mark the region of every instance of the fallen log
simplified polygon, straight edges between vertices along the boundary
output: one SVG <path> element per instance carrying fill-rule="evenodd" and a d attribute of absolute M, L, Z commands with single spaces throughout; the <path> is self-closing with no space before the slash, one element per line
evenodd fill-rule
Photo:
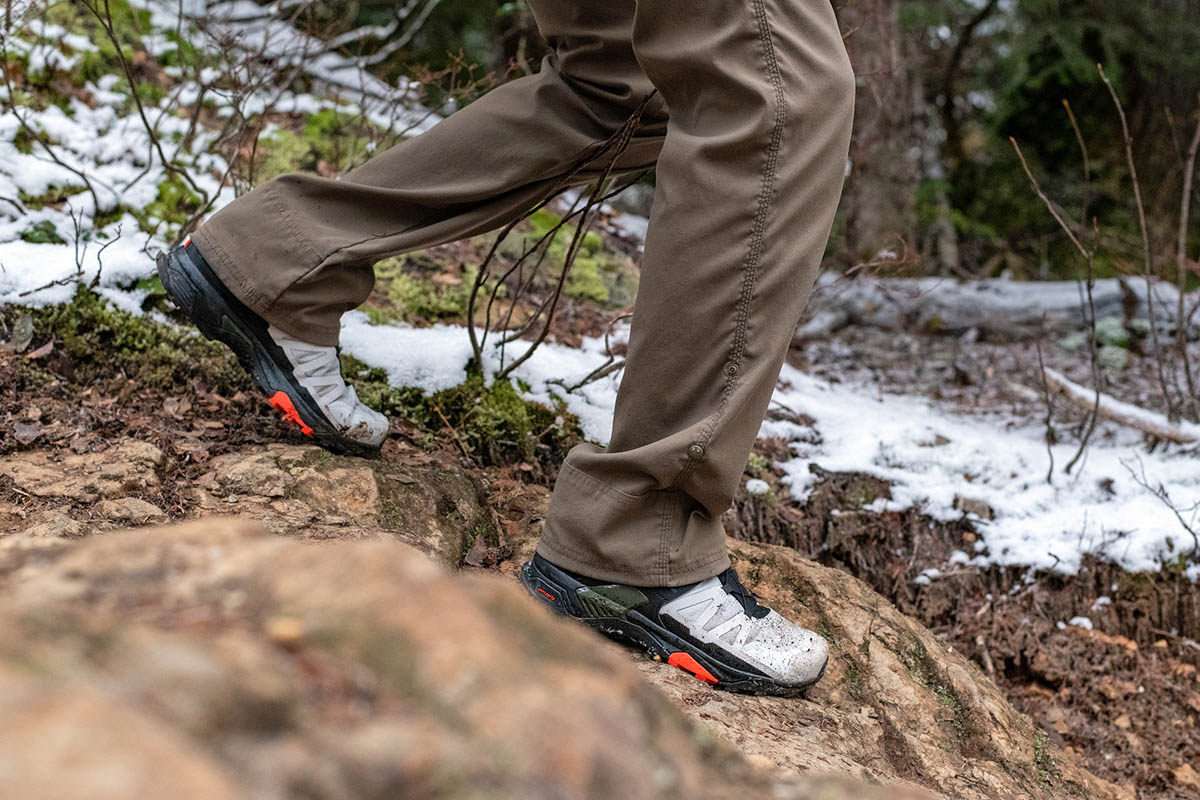
<path fill-rule="evenodd" d="M 1089 412 L 1094 409 L 1100 417 L 1166 441 L 1181 444 L 1191 444 L 1200 442 L 1200 425 L 1185 422 L 1173 423 L 1165 416 L 1116 399 L 1101 392 L 1098 406 L 1096 392 L 1072 381 L 1053 369 L 1045 368 L 1043 372 L 1047 385 L 1053 393 L 1063 397 L 1073 404 Z"/>
<path fill-rule="evenodd" d="M 945 278 L 912 278 L 847 279 L 827 272 L 819 280 L 805 322 L 796 331 L 795 342 L 829 335 L 850 324 L 885 329 L 957 335 L 972 331 L 989 340 L 1009 341 L 1035 339 L 1048 334 L 1063 335 L 1084 329 L 1083 287 L 1075 281 L 1023 282 L 1001 279 L 962 282 Z M 1114 318 L 1139 324 L 1149 321 L 1146 284 L 1138 280 L 1108 279 L 1094 282 L 1093 297 L 1097 319 Z M 1154 284 L 1152 308 L 1160 335 L 1168 335 L 1176 326 L 1179 290 L 1164 281 Z M 1200 340 L 1200 313 L 1187 321 L 1189 339 Z M 1200 293 L 1192 293 L 1184 300 L 1187 309 L 1200 303 Z"/>

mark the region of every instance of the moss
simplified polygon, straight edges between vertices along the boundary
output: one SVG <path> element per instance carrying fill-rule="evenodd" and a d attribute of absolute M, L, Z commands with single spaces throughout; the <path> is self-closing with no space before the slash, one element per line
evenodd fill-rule
<path fill-rule="evenodd" d="M 54 206 L 66 202 L 69 198 L 87 190 L 83 186 L 68 184 L 63 186 L 51 186 L 43 193 L 36 195 L 29 194 L 22 190 L 18 191 L 18 198 L 27 210 L 34 211 L 40 210 L 47 206 Z"/>
<path fill-rule="evenodd" d="M 376 323 L 399 321 L 414 322 L 456 319 L 465 320 L 471 292 L 477 273 L 475 268 L 465 268 L 456 283 L 438 284 L 415 275 L 408 258 L 391 258 L 376 265 L 376 284 L 379 291 L 387 297 L 388 304 L 374 303 L 366 307 L 366 313 Z"/>
<path fill-rule="evenodd" d="M 306 164 L 311 151 L 306 142 L 290 130 L 279 130 L 259 139 L 258 148 L 266 156 L 257 170 L 255 178 L 257 183 L 264 183 L 279 176 L 315 166 Z"/>
<path fill-rule="evenodd" d="M 18 152 L 25 155 L 31 155 L 36 144 L 35 140 L 31 134 L 24 128 L 20 128 L 13 136 L 12 141 L 13 145 Z"/>
<path fill-rule="evenodd" d="M 21 232 L 20 237 L 24 242 L 35 244 L 66 244 L 65 240 L 59 235 L 53 223 L 48 220 L 43 220 Z"/>
<path fill-rule="evenodd" d="M 430 433 L 445 433 L 448 421 L 455 437 L 470 451 L 487 463 L 532 462 L 538 460 L 558 464 L 568 449 L 583 438 L 576 418 L 562 407 L 553 408 L 523 399 L 510 381 L 496 381 L 488 386 L 478 371 L 464 371 L 464 381 L 459 385 L 427 396 L 415 387 L 391 387 L 384 372 L 368 367 L 350 356 L 343 355 L 343 371 L 362 400 L 383 413 L 408 419 Z"/>
<path fill-rule="evenodd" d="M 1047 734 L 1041 730 L 1036 730 L 1032 742 L 1035 769 L 1038 782 L 1044 786 L 1049 787 L 1051 783 L 1051 775 L 1053 768 L 1053 760 L 1049 751 Z"/>
<path fill-rule="evenodd" d="M 32 311 L 36 338 L 47 339 L 52 336 L 58 343 L 57 350 L 69 357 L 72 381 L 83 384 L 108 375 L 123 374 L 141 384 L 164 388 L 188 386 L 193 377 L 199 377 L 216 391 L 229 394 L 251 388 L 249 378 L 225 348 L 188 332 L 113 308 L 107 301 L 82 286 L 71 302 Z"/>
<path fill-rule="evenodd" d="M 89 50 L 78 54 L 78 60 L 72 72 L 72 80 L 79 85 L 98 80 L 102 76 L 112 74 L 121 76 L 122 83 L 128 91 L 117 48 L 94 15 L 78 4 L 52 4 L 56 18 L 52 21 L 73 33 L 85 36 L 96 46 L 96 50 Z M 143 34 L 150 30 L 150 13 L 148 9 L 134 9 L 126 0 L 110 0 L 106 4 L 111 15 L 112 26 L 121 45 L 121 54 L 127 62 L 133 62 L 135 52 L 145 50 L 142 40 Z M 139 87 L 139 95 L 144 97 L 165 96 L 165 91 L 155 83 L 143 82 Z"/>
<path fill-rule="evenodd" d="M 830 619 L 822 613 L 816 626 L 816 632 L 829 643 L 830 647 L 838 647 L 837 639 L 834 634 L 834 630 Z"/>
<path fill-rule="evenodd" d="M 761 477 L 764 472 L 769 466 L 769 460 L 764 456 L 756 452 L 751 452 L 749 456 L 745 472 L 751 476 L 757 478 Z"/>
<path fill-rule="evenodd" d="M 572 267 L 565 290 L 568 295 L 580 299 L 590 300 L 601 305 L 607 304 L 610 299 L 609 289 L 604 281 L 600 271 L 599 259 L 590 257 L 576 257 Z"/>
<path fill-rule="evenodd" d="M 155 200 L 144 208 L 139 216 L 139 220 L 145 226 L 152 220 L 160 220 L 174 226 L 182 226 L 202 205 L 201 200 L 179 176 L 174 174 L 159 184 Z"/>
<path fill-rule="evenodd" d="M 846 664 L 846 673 L 844 682 L 851 696 L 859 701 L 865 701 L 867 697 L 862 671 L 857 660 L 849 654 L 843 654 L 842 658 Z"/>
<path fill-rule="evenodd" d="M 845 495 L 847 503 L 854 508 L 870 505 L 881 496 L 876 482 L 871 480 L 855 479 L 847 486 Z"/>
<path fill-rule="evenodd" d="M 565 293 L 580 300 L 586 300 L 608 308 L 622 307 L 630 303 L 636 293 L 637 271 L 625 256 L 606 249 L 603 237 L 594 231 L 587 231 L 580 244 L 565 285 Z M 500 245 L 501 254 L 516 259 L 528 247 L 538 242 L 557 227 L 557 231 L 544 246 L 548 248 L 544 264 L 555 274 L 561 274 L 575 231 L 574 218 L 563 225 L 563 218 L 547 209 L 539 209 L 526 220 L 529 230 L 523 235 L 511 237 Z"/>
<path fill-rule="evenodd" d="M 954 715 L 951 721 L 956 737 L 960 743 L 964 742 L 967 736 L 965 710 L 956 692 L 952 687 L 945 685 L 938 685 L 935 690 L 940 707 L 950 710 Z"/>
<path fill-rule="evenodd" d="M 354 116 L 331 109 L 323 109 L 307 118 L 304 128 L 304 138 L 309 144 L 317 160 L 327 162 L 340 171 L 344 170 L 365 159 L 368 154 L 368 144 L 378 137 L 379 131 L 361 117 Z"/>

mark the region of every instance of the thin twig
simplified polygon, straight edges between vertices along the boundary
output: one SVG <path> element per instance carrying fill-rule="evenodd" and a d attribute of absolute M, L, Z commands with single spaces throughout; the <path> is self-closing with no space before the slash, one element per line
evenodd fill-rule
<path fill-rule="evenodd" d="M 1176 411 L 1166 379 L 1164 360 L 1160 351 L 1157 322 L 1154 311 L 1154 281 L 1152 247 L 1132 145 L 1133 142 L 1124 108 L 1115 89 L 1105 73 L 1101 64 L 1097 64 L 1098 71 L 1111 96 L 1118 113 L 1122 128 L 1126 160 L 1130 172 L 1143 247 L 1143 265 L 1147 296 L 1146 300 L 1152 346 L 1157 368 L 1159 381 L 1167 414 L 1173 420 L 1177 418 Z"/>
<path fill-rule="evenodd" d="M 1198 388 L 1191 367 L 1191 359 L 1187 349 L 1188 322 L 1185 317 L 1185 294 L 1189 274 L 1187 252 L 1187 238 L 1190 225 L 1192 188 L 1198 152 L 1200 152 L 1200 118 L 1198 118 L 1195 131 L 1187 153 L 1181 190 L 1181 203 L 1176 253 L 1178 302 L 1176 328 L 1176 342 L 1177 356 L 1182 362 L 1185 374 L 1187 409 L 1193 419 L 1200 415 Z"/>

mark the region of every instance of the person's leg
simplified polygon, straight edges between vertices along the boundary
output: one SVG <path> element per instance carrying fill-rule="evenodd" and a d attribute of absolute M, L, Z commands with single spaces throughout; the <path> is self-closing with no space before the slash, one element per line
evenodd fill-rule
<path fill-rule="evenodd" d="M 843 182 L 853 110 L 854 79 L 829 0 L 709 0 L 703 3 L 637 0 L 634 52 L 671 112 L 657 173 L 657 187 L 644 255 L 625 371 L 617 400 L 612 439 L 606 449 L 584 444 L 572 450 L 561 469 L 538 550 L 552 564 L 590 577 L 641 586 L 680 586 L 713 577 L 729 566 L 721 514 L 728 509 L 771 396 L 794 329 L 811 290 L 831 227 Z"/>
<path fill-rule="evenodd" d="M 634 57 L 631 44 L 635 0 L 608 0 L 602 3 L 530 0 L 538 27 L 556 52 L 544 60 L 540 73 L 504 84 L 422 134 L 401 143 L 336 180 L 304 173 L 281 177 L 236 200 L 205 223 L 191 238 L 205 259 L 236 298 L 275 327 L 307 343 L 336 345 L 341 314 L 365 301 L 374 283 L 373 264 L 383 257 L 459 239 L 497 228 L 517 218 L 560 187 L 563 176 L 583 160 L 588 162 L 574 182 L 586 182 L 607 164 L 606 153 L 588 160 L 654 90 Z M 643 122 L 616 167 L 623 171 L 653 166 L 663 142 L 667 112 L 657 95 L 643 110 Z"/>

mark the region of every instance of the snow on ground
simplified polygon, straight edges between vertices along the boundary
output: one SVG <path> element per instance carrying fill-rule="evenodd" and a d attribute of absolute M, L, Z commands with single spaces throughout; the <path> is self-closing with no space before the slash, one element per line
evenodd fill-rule
<path fill-rule="evenodd" d="M 1138 436 L 1117 434 L 1115 444 L 1099 436 L 1071 477 L 1056 472 L 1052 485 L 1046 481 L 1048 458 L 1042 430 L 1036 426 L 952 415 L 921 399 L 881 395 L 871 386 L 828 383 L 786 366 L 772 403 L 816 420 L 812 429 L 789 421 L 764 421 L 759 435 L 789 439 L 795 458 L 782 463 L 793 500 L 803 501 L 816 479 L 808 467 L 869 473 L 892 483 L 892 499 L 875 502 L 875 510 L 919 508 L 937 520 L 960 519 L 956 497 L 983 503 L 993 509 L 995 520 L 973 519 L 983 536 L 973 559 L 961 553 L 958 562 L 993 563 L 1075 572 L 1085 554 L 1098 555 L 1135 571 L 1150 571 L 1190 550 L 1193 543 L 1170 508 L 1138 482 L 1164 487 L 1178 508 L 1192 508 L 1192 523 L 1200 522 L 1200 457 L 1178 448 L 1147 455 Z M 419 386 L 431 392 L 458 384 L 471 351 L 465 330 L 451 325 L 418 330 L 370 326 L 362 314 L 350 314 L 344 322 L 342 339 L 345 350 L 370 366 L 386 370 L 394 385 Z M 588 340 L 581 349 L 546 344 L 515 372 L 530 388 L 527 397 L 545 402 L 552 395 L 566 399 L 569 411 L 580 416 L 587 437 L 606 444 L 620 375 L 615 373 L 570 395 L 562 390 L 605 362 L 603 340 Z M 1055 464 L 1064 465 L 1074 453 L 1075 443 L 1067 442 L 1054 447 Z M 498 354 L 490 349 L 485 362 L 489 373 L 499 364 Z"/>
<path fill-rule="evenodd" d="M 809 467 L 871 473 L 892 483 L 892 500 L 877 502 L 878 509 L 918 507 L 937 519 L 958 519 L 957 496 L 990 506 L 996 518 L 976 521 L 983 534 L 977 554 L 956 553 L 956 562 L 1000 563 L 1074 572 L 1085 554 L 1096 554 L 1132 570 L 1153 570 L 1192 546 L 1175 514 L 1133 476 L 1164 489 L 1194 525 L 1200 515 L 1200 460 L 1194 451 L 1166 448 L 1148 455 L 1135 435 L 1122 434 L 1096 441 L 1073 476 L 1058 474 L 1047 484 L 1047 454 L 1041 430 L 1028 423 L 952 416 L 915 397 L 882 396 L 870 385 L 832 384 L 786 367 L 774 399 L 778 405 L 816 420 L 812 428 L 785 421 L 764 422 L 761 434 L 789 439 L 795 456 L 782 464 L 793 499 L 802 500 L 813 485 Z M 118 116 L 125 99 L 111 76 L 86 87 L 95 102 L 71 101 L 66 111 L 55 106 L 29 117 L 30 123 L 55 141 L 62 162 L 88 175 L 96 191 L 75 193 L 62 208 L 23 209 L 19 197 L 43 195 L 50 187 L 79 184 L 78 177 L 37 149 L 24 154 L 13 144 L 20 125 L 12 115 L 0 115 L 0 302 L 33 305 L 64 302 L 73 294 L 72 275 L 90 281 L 100 267 L 100 292 L 125 309 L 138 310 L 137 280 L 153 274 L 150 253 L 169 243 L 167 231 L 144 232 L 129 213 L 103 227 L 85 250 L 77 249 L 74 222 L 121 205 L 140 210 L 153 202 L 166 173 L 137 115 Z M 215 4 L 186 0 L 183 8 L 204 12 L 209 33 L 227 33 L 233 49 L 262 50 L 307 72 L 321 93 L 250 97 L 249 108 L 276 107 L 309 110 L 331 106 L 372 116 L 379 124 L 425 126 L 433 121 L 426 111 L 401 103 L 411 86 L 387 87 L 348 61 L 328 54 L 307 58 L 314 42 L 265 14 L 262 6 L 243 0 Z M 465 329 L 451 326 L 418 329 L 370 325 L 363 314 L 346 316 L 341 337 L 345 350 L 368 365 L 385 370 L 395 385 L 413 385 L 432 392 L 458 384 L 471 351 Z M 579 349 L 546 344 L 514 373 L 528 388 L 527 397 L 548 403 L 561 396 L 594 442 L 607 442 L 620 374 L 615 373 L 572 393 L 564 390 L 605 362 L 604 342 L 590 339 Z M 35 21 L 32 36 L 8 40 L 37 69 L 69 67 L 92 43 Z M 205 153 L 211 134 L 201 131 L 186 161 L 202 188 L 217 197 L 214 209 L 233 199 L 232 191 L 214 178 L 227 168 L 221 157 Z M 149 110 L 169 151 L 188 123 L 167 101 Z M 134 0 L 154 12 L 155 25 L 174 29 L 178 4 L 172 0 Z M 484 356 L 489 374 L 520 353 L 519 347 L 502 354 L 492 341 Z M 25 240 L 36 227 L 52 230 L 66 244 L 36 244 Z M 175 46 L 164 35 L 148 37 L 148 45 L 160 56 Z M 1055 462 L 1062 465 L 1073 455 L 1073 443 L 1054 447 Z M 183 97 L 196 97 L 199 86 L 184 86 Z M 770 489 L 758 481 L 747 488 L 756 494 Z M 940 573 L 931 567 L 921 577 L 932 582 Z"/>
<path fill-rule="evenodd" d="M 116 109 L 128 107 L 129 91 L 115 75 L 107 75 L 80 88 L 89 101 L 71 97 L 65 110 L 53 104 L 43 111 L 21 110 L 21 119 L 53 144 L 53 158 L 37 143 L 25 154 L 14 144 L 23 122 L 11 113 L 0 113 L 0 301 L 36 305 L 63 302 L 74 293 L 74 275 L 89 283 L 100 272 L 99 286 L 127 290 L 139 279 L 153 275 L 152 253 L 169 245 L 174 230 L 151 219 L 148 232 L 128 212 L 91 232 L 93 217 L 121 207 L 143 209 L 155 202 L 160 186 L 171 177 L 137 113 L 118 114 Z M 297 69 L 320 95 L 277 90 L 264 74 L 246 74 L 240 99 L 242 113 L 251 114 L 265 110 L 312 112 L 326 107 L 365 118 L 384 130 L 418 132 L 437 122 L 438 116 L 414 103 L 415 84 L 387 85 L 338 54 L 321 52 L 320 43 L 270 15 L 275 9 L 244 0 L 209 2 L 189 0 L 181 6 L 190 15 L 181 30 L 190 42 L 221 42 L 224 54 L 235 63 L 251 54 L 263 55 L 247 62 L 281 75 Z M 212 212 L 235 199 L 232 185 L 213 176 L 225 175 L 229 164 L 219 155 L 209 152 L 217 134 L 200 127 L 185 152 L 181 147 L 192 125 L 180 108 L 201 95 L 201 86 L 170 66 L 166 70 L 181 81 L 166 98 L 145 108 L 168 160 L 184 166 L 194 181 L 213 201 Z M 96 44 L 35 17 L 4 41 L 10 54 L 27 59 L 30 74 L 74 67 L 83 54 L 97 50 Z M 151 30 L 142 41 L 155 56 L 163 58 L 178 48 L 165 34 L 180 25 L 178 0 L 131 0 L 132 5 L 151 11 Z M 220 116 L 233 114 L 234 99 L 212 82 L 215 75 L 202 75 L 205 95 Z M 74 187 L 61 207 L 26 208 L 20 197 L 42 197 L 53 187 Z M 84 191 L 79 172 L 86 175 L 95 193 Z M 0 82 L 0 100 L 7 99 L 7 88 Z M 32 243 L 56 237 L 63 243 Z M 78 236 L 77 225 L 91 240 Z"/>
<path fill-rule="evenodd" d="M 791 439 L 795 458 L 783 464 L 793 496 L 802 499 L 812 485 L 811 463 L 828 470 L 867 472 L 893 483 L 892 500 L 876 502 L 878 510 L 919 507 L 938 520 L 960 519 L 962 512 L 954 508 L 957 497 L 988 504 L 996 519 L 974 521 L 983 534 L 978 561 L 1075 572 L 1084 554 L 1099 555 L 1132 570 L 1156 570 L 1162 562 L 1192 550 L 1193 542 L 1169 507 L 1138 483 L 1163 486 L 1194 527 L 1200 520 L 1200 461 L 1195 452 L 1174 448 L 1147 455 L 1139 435 L 1118 431 L 1112 441 L 1096 439 L 1071 477 L 1055 472 L 1052 485 L 1046 481 L 1049 459 L 1042 429 L 1030 421 L 1005 422 L 957 416 L 938 410 L 931 402 L 910 397 L 880 396 L 869 386 L 834 385 L 785 367 L 774 401 L 795 412 L 813 417 L 819 441 L 811 442 L 810 430 L 788 422 L 764 422 L 762 433 Z M 1054 445 L 1054 461 L 1060 467 L 1070 460 L 1077 446 L 1073 441 Z"/>

